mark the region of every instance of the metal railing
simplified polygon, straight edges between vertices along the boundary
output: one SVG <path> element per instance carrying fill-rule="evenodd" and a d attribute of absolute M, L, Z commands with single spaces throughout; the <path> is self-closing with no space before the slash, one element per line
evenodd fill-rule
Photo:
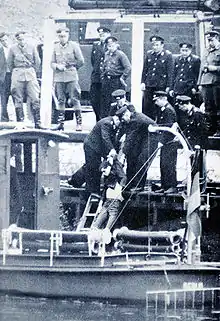
<path fill-rule="evenodd" d="M 3 252 L 2 250 L 3 265 L 6 265 L 6 260 L 7 256 L 14 255 L 21 255 L 25 253 L 25 249 L 29 247 L 30 250 L 34 249 L 36 252 L 34 253 L 41 252 L 45 252 L 49 253 L 49 266 L 53 267 L 54 259 L 54 255 L 59 256 L 62 249 L 62 245 L 68 243 L 68 244 L 77 243 L 81 243 L 85 244 L 88 251 L 88 255 L 91 256 L 95 253 L 99 255 L 101 260 L 99 265 L 104 266 L 105 254 L 105 245 L 109 243 L 111 239 L 111 235 L 107 235 L 103 232 L 104 230 L 89 232 L 85 232 L 46 230 L 32 230 L 19 228 L 15 227 L 16 228 L 2 229 Z M 94 246 L 95 242 L 98 242 L 99 248 L 97 252 L 94 250 Z M 37 252 L 35 248 L 38 248 Z"/>
<path fill-rule="evenodd" d="M 170 310 L 175 311 L 178 309 L 188 309 L 199 310 L 203 311 L 207 305 L 211 309 L 219 308 L 220 304 L 220 287 L 216 287 L 204 288 L 202 283 L 194 284 L 193 282 L 190 286 L 183 284 L 183 289 L 174 289 L 158 291 L 146 291 L 146 314 L 154 312 L 156 316 L 159 309 L 166 313 Z"/>

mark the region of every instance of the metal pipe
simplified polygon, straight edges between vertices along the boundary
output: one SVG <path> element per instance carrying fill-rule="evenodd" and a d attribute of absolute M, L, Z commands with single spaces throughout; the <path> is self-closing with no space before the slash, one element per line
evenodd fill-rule
<path fill-rule="evenodd" d="M 147 241 L 148 238 L 156 239 L 159 241 L 161 241 L 165 239 L 169 240 L 171 244 L 178 243 L 183 237 L 184 231 L 183 229 L 176 231 L 140 231 L 130 230 L 126 227 L 122 227 L 122 228 L 114 230 L 113 235 L 114 240 L 125 240 L 129 241 L 133 240 L 138 241 Z"/>

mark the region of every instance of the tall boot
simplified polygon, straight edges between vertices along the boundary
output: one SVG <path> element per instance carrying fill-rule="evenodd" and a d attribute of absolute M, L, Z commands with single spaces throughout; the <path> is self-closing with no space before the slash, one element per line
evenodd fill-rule
<path fill-rule="evenodd" d="M 36 108 L 32 109 L 32 111 L 34 120 L 35 128 L 38 129 L 47 129 L 47 128 L 42 126 L 41 124 L 40 115 L 40 108 Z"/>
<path fill-rule="evenodd" d="M 58 125 L 59 126 L 55 127 L 55 130 L 64 130 L 64 126 L 65 114 L 65 110 L 59 110 L 58 113 L 57 123 Z"/>
<path fill-rule="evenodd" d="M 17 122 L 23 122 L 24 120 L 24 114 L 23 107 L 16 107 L 15 109 Z"/>
<path fill-rule="evenodd" d="M 207 132 L 208 136 L 213 136 L 217 129 L 217 116 L 207 112 L 206 115 L 206 120 Z"/>
<path fill-rule="evenodd" d="M 214 133 L 214 137 L 220 137 L 220 114 L 217 114 L 216 128 L 216 132 Z"/>
<path fill-rule="evenodd" d="M 75 110 L 76 120 L 76 131 L 82 131 L 82 119 L 81 110 Z"/>

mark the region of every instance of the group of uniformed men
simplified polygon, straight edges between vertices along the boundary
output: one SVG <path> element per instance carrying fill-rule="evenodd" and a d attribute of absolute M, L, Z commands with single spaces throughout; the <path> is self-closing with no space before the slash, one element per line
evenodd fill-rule
<path fill-rule="evenodd" d="M 208 44 L 207 53 L 200 63 L 200 58 L 192 54 L 192 45 L 188 43 L 180 43 L 180 54 L 174 58 L 170 51 L 164 49 L 164 39 L 157 35 L 150 38 L 152 49 L 147 52 L 143 68 L 140 88 L 143 92 L 143 100 L 142 113 L 136 113 L 134 107 L 126 101 L 126 82 L 131 70 L 131 65 L 127 56 L 120 48 L 117 38 L 111 35 L 110 28 L 101 27 L 97 29 L 100 38 L 99 42 L 94 42 L 91 54 L 92 71 L 90 92 L 91 102 L 98 122 L 86 140 L 84 145 L 87 167 L 87 176 L 93 186 L 100 186 L 95 183 L 97 176 L 97 166 L 101 157 L 105 156 L 112 150 L 117 153 L 112 140 L 114 133 L 103 130 L 110 126 L 115 131 L 119 122 L 130 124 L 125 126 L 126 138 L 124 149 L 127 157 L 127 175 L 129 180 L 137 170 L 141 168 L 150 150 L 149 143 L 144 137 L 149 136 L 148 129 L 149 124 L 155 124 L 171 126 L 175 123 L 178 124 L 191 145 L 204 143 L 204 134 L 213 134 L 219 137 L 220 129 L 220 35 L 216 30 L 206 33 Z M 24 121 L 23 102 L 28 96 L 35 123 L 35 127 L 42 128 L 40 121 L 40 88 L 36 73 L 40 66 L 39 50 L 33 45 L 26 41 L 25 31 L 15 33 L 16 43 L 9 48 L 7 33 L 0 33 L 0 68 L 1 120 L 8 120 L 7 108 L 8 98 L 11 93 L 14 102 L 17 121 Z M 77 130 L 82 130 L 82 123 L 80 99 L 81 93 L 77 70 L 84 64 L 84 59 L 78 43 L 69 40 L 69 28 L 62 28 L 57 30 L 58 40 L 54 45 L 51 66 L 54 71 L 54 81 L 58 103 L 56 107 L 58 111 L 58 129 L 63 129 L 66 103 L 75 110 Z M 168 134 L 162 136 L 161 165 L 162 189 L 176 188 L 175 171 L 169 172 L 168 168 L 175 168 L 177 148 Z M 200 92 L 203 99 L 204 111 L 192 104 L 198 102 L 198 92 Z M 171 180 L 171 172 L 175 173 Z M 120 118 L 118 122 L 114 117 Z"/>
<path fill-rule="evenodd" d="M 93 68 L 91 90 L 91 102 L 96 115 L 97 121 L 108 114 L 110 116 L 98 122 L 84 144 L 86 160 L 86 182 L 90 192 L 99 193 L 100 179 L 99 166 L 101 157 L 105 157 L 109 154 L 117 154 L 117 146 L 114 142 L 118 134 L 117 128 L 122 124 L 126 134 L 123 150 L 127 160 L 127 182 L 131 181 L 130 187 L 139 185 L 142 189 L 146 175 L 143 175 L 143 166 L 156 147 L 155 141 L 162 143 L 160 162 L 161 176 L 161 188 L 159 192 L 171 193 L 177 191 L 176 166 L 178 145 L 173 139 L 173 135 L 168 133 L 161 134 L 155 139 L 149 139 L 148 126 L 152 124 L 162 125 L 170 127 L 175 124 L 185 137 L 192 149 L 195 145 L 200 145 L 203 149 L 207 148 L 207 139 L 208 135 L 220 136 L 220 50 L 220 36 L 218 32 L 213 30 L 205 34 L 208 42 L 207 52 L 201 61 L 199 57 L 192 54 L 192 45 L 188 43 L 179 43 L 180 53 L 174 58 L 171 52 L 164 48 L 164 39 L 159 36 L 153 36 L 149 39 L 152 44 L 152 49 L 147 52 L 144 63 L 141 81 L 141 88 L 143 95 L 142 113 L 135 112 L 135 108 L 126 101 L 126 84 L 121 80 L 125 80 L 128 74 L 128 64 L 124 63 L 124 59 L 120 58 L 121 64 L 118 63 L 121 52 L 119 45 L 117 50 L 120 54 L 114 54 L 107 48 L 113 43 L 118 44 L 116 37 L 110 37 L 110 29 L 101 26 L 98 30 L 101 41 L 94 43 L 92 53 L 92 62 Z M 110 99 L 116 99 L 115 103 L 110 104 Z"/>

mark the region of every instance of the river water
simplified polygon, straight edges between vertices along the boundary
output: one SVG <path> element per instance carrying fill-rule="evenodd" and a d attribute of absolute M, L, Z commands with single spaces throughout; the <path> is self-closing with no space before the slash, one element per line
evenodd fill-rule
<path fill-rule="evenodd" d="M 220 321 L 220 316 L 219 311 L 210 309 L 204 311 L 192 309 L 178 310 L 168 310 L 165 315 L 163 308 L 157 310 L 157 314 L 153 309 L 146 312 L 146 306 L 143 304 L 118 304 L 96 301 L 83 301 L 70 299 L 66 300 L 56 299 L 37 298 L 20 296 L 16 296 L 0 295 L 0 320 L 3 321 L 80 321 L 169 321 L 173 320 L 192 321 L 202 321 L 213 320 Z"/>

